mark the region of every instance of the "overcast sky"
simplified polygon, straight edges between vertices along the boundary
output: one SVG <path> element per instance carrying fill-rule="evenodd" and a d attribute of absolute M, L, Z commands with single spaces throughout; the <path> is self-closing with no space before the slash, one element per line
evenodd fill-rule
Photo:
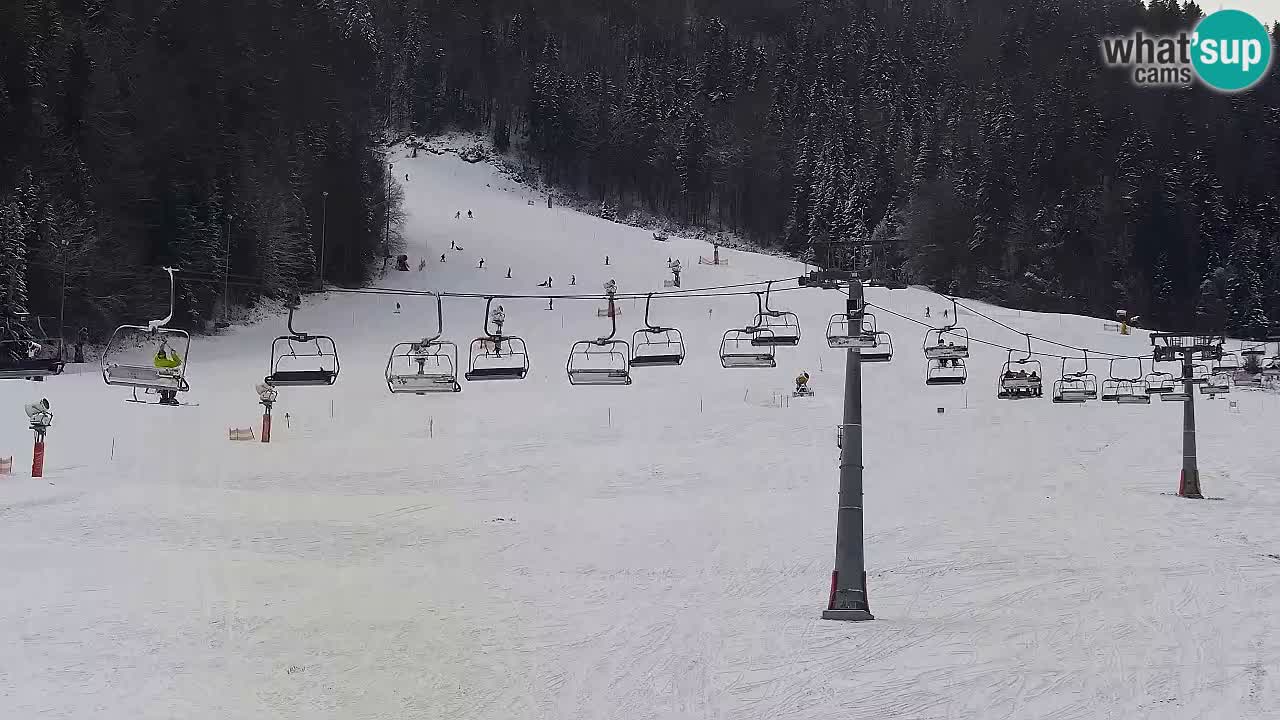
<path fill-rule="evenodd" d="M 1232 8 L 1242 10 L 1250 13 L 1262 20 L 1268 25 L 1280 19 L 1280 0 L 1200 0 L 1199 4 L 1206 14 L 1210 13 L 1219 9 Z"/>

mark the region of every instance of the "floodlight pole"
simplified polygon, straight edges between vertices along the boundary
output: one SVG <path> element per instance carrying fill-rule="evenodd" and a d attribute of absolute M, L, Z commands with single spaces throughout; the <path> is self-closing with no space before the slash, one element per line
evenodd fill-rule
<path fill-rule="evenodd" d="M 840 467 L 839 502 L 837 521 L 835 564 L 832 574 L 828 608 L 822 614 L 822 619 L 852 621 L 875 619 L 869 609 L 866 580 L 864 549 L 861 364 L 860 349 L 852 347 L 847 350 Z M 848 322 L 847 333 L 852 337 L 861 334 L 865 305 L 862 282 L 855 277 L 850 280 L 847 307 Z"/>

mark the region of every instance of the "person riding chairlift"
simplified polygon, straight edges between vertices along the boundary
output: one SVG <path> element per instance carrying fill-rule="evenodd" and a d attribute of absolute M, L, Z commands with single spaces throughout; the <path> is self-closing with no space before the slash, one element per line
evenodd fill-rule
<path fill-rule="evenodd" d="M 154 366 L 161 371 L 160 375 L 172 377 L 177 373 L 168 372 L 176 369 L 182 365 L 182 359 L 176 351 L 171 349 L 166 356 L 165 347 L 162 343 L 154 360 Z M 160 389 L 160 404 L 169 405 L 178 405 L 175 389 Z"/>

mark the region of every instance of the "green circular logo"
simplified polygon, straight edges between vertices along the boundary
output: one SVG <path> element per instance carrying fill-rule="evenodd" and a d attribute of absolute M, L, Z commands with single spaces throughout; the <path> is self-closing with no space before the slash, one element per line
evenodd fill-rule
<path fill-rule="evenodd" d="M 1211 88 L 1224 92 L 1238 92 L 1252 87 L 1265 75 L 1271 63 L 1272 51 L 1271 39 L 1265 26 L 1253 16 L 1240 10 L 1229 9 L 1215 12 L 1202 19 L 1195 29 L 1192 53 L 1192 63 L 1201 80 Z"/>

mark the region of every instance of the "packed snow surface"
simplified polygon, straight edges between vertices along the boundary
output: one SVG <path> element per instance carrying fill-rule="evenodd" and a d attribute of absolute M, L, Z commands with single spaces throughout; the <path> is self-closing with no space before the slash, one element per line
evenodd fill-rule
<path fill-rule="evenodd" d="M 894 362 L 865 367 L 866 535 L 872 622 L 823 622 L 835 536 L 843 355 L 822 340 L 828 317 L 844 306 L 839 293 L 796 288 L 781 282 L 770 303 L 798 313 L 805 332 L 798 348 L 779 348 L 777 369 L 721 369 L 717 354 L 722 333 L 753 320 L 754 296 L 653 300 L 652 321 L 682 329 L 689 351 L 684 366 L 636 369 L 630 387 L 570 387 L 564 370 L 571 343 L 610 332 L 602 300 L 503 300 L 508 331 L 527 340 L 532 368 L 526 381 L 466 382 L 456 395 L 390 395 L 382 377 L 392 345 L 434 332 L 434 302 L 424 297 L 330 293 L 305 300 L 296 327 L 336 338 L 342 373 L 332 388 L 282 388 L 271 444 L 228 441 L 228 428 L 259 425 L 256 393 L 283 316 L 193 343 L 189 365 L 192 408 L 132 405 L 90 365 L 40 384 L 9 380 L 0 385 L 0 456 L 14 455 L 15 473 L 0 482 L 0 718 L 595 719 L 1280 718 L 1280 449 L 1280 397 L 1242 391 L 1197 405 L 1204 502 L 1175 498 L 1181 456 L 1181 406 L 997 400 L 995 382 L 1006 352 L 975 344 L 965 387 L 924 387 L 923 328 L 881 312 L 878 327 L 893 333 Z M 682 261 L 684 289 L 798 277 L 805 268 L 786 259 L 722 249 L 729 266 L 698 265 L 707 243 L 650 233 L 556 207 L 487 166 L 445 155 L 396 153 L 395 170 L 405 181 L 410 273 L 388 272 L 380 287 L 477 293 L 596 293 L 612 277 L 624 293 L 662 292 L 668 258 Z M 1044 337 L 1113 353 L 1149 353 L 1148 338 L 1105 332 L 1102 320 L 976 306 L 1001 321 Z M 55 413 L 44 479 L 30 478 L 31 437 L 20 406 L 47 396 Z M 445 299 L 444 335 L 466 349 L 482 329 L 483 299 Z M 950 305 L 927 291 L 870 289 L 867 299 L 915 319 Z M 974 337 L 1017 346 L 1021 337 L 966 312 L 960 317 Z M 644 318 L 644 301 L 621 301 L 620 335 L 628 339 Z M 793 376 L 808 369 L 816 397 L 790 399 Z M 1050 381 L 1061 371 L 1058 360 L 1042 359 Z"/>

